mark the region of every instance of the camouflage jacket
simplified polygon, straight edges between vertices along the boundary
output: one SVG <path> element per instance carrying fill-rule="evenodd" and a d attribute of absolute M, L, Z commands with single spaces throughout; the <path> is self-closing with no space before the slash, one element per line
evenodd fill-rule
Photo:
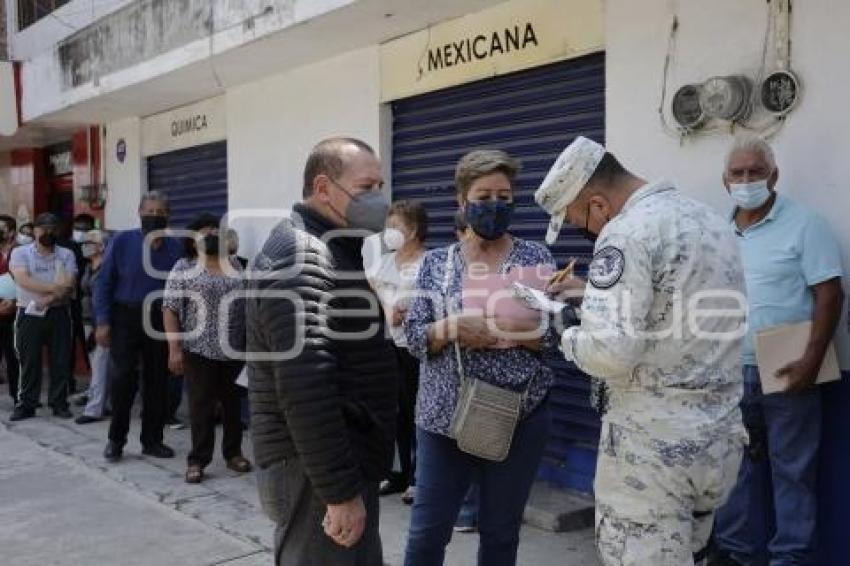
<path fill-rule="evenodd" d="M 581 325 L 565 331 L 562 337 L 563 354 L 588 374 L 605 380 L 610 400 L 606 419 L 631 430 L 662 438 L 711 437 L 719 427 L 742 429 L 738 404 L 743 393 L 740 360 L 741 340 L 745 332 L 746 304 L 743 273 L 734 233 L 725 219 L 705 205 L 684 196 L 668 182 L 647 184 L 631 196 L 620 213 L 606 224 L 596 244 L 583 303 Z"/>

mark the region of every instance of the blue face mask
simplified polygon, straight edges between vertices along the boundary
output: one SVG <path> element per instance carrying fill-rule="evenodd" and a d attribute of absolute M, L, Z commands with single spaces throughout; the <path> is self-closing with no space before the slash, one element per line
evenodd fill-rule
<path fill-rule="evenodd" d="M 495 240 L 503 236 L 507 231 L 511 223 L 515 207 L 514 202 L 486 200 L 488 201 L 469 201 L 466 205 L 464 214 L 469 227 L 480 237 L 486 240 Z"/>
<path fill-rule="evenodd" d="M 737 184 L 730 184 L 729 194 L 738 207 L 744 210 L 752 210 L 757 209 L 763 205 L 770 197 L 771 193 L 769 189 L 767 179 L 763 180 Z"/>

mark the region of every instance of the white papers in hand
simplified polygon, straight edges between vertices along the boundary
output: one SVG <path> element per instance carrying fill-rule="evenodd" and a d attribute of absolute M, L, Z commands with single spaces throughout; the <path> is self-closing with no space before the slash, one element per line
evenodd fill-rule
<path fill-rule="evenodd" d="M 567 304 L 550 299 L 543 291 L 529 287 L 519 282 L 514 282 L 511 286 L 511 290 L 516 298 L 523 302 L 527 307 L 538 311 L 554 313 L 559 313 Z"/>
<path fill-rule="evenodd" d="M 39 317 L 44 317 L 48 308 L 40 309 L 35 301 L 30 301 L 25 310 L 25 314 L 27 315 Z"/>
<path fill-rule="evenodd" d="M 249 386 L 249 381 L 247 373 L 247 363 L 243 368 L 236 380 L 235 383 L 239 386 L 247 389 Z"/>
<path fill-rule="evenodd" d="M 780 369 L 802 357 L 809 341 L 812 325 L 811 321 L 797 323 L 767 328 L 757 333 L 755 339 L 756 352 L 763 394 L 769 394 L 785 391 L 788 385 L 787 378 L 776 377 L 776 372 Z M 831 342 L 826 352 L 817 381 L 818 384 L 838 380 L 841 376 L 834 346 Z"/>

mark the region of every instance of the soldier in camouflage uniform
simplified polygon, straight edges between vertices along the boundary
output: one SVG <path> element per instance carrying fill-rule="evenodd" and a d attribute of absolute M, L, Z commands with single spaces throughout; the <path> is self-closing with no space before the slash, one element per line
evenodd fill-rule
<path fill-rule="evenodd" d="M 716 508 L 724 502 L 735 483 L 746 438 L 738 405 L 743 391 L 739 357 L 746 312 L 743 275 L 736 243 L 727 221 L 706 206 L 682 195 L 668 182 L 647 183 L 629 173 L 602 146 L 584 138 L 579 138 L 560 156 L 534 197 L 552 217 L 546 243 L 552 244 L 565 220 L 598 237 L 582 304 L 580 324 L 564 330 L 561 346 L 566 357 L 587 373 L 605 381 L 609 395 L 608 411 L 603 418 L 595 488 L 597 544 L 605 565 L 678 566 L 703 562 Z M 585 284 L 573 278 L 571 285 Z"/>

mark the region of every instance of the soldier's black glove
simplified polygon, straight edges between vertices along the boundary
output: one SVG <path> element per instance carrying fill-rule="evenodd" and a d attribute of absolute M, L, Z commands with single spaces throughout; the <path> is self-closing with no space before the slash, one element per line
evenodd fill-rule
<path fill-rule="evenodd" d="M 559 332 L 562 332 L 571 327 L 580 325 L 581 321 L 578 315 L 577 309 L 572 305 L 568 304 L 559 312 L 554 315 L 554 322 Z"/>

